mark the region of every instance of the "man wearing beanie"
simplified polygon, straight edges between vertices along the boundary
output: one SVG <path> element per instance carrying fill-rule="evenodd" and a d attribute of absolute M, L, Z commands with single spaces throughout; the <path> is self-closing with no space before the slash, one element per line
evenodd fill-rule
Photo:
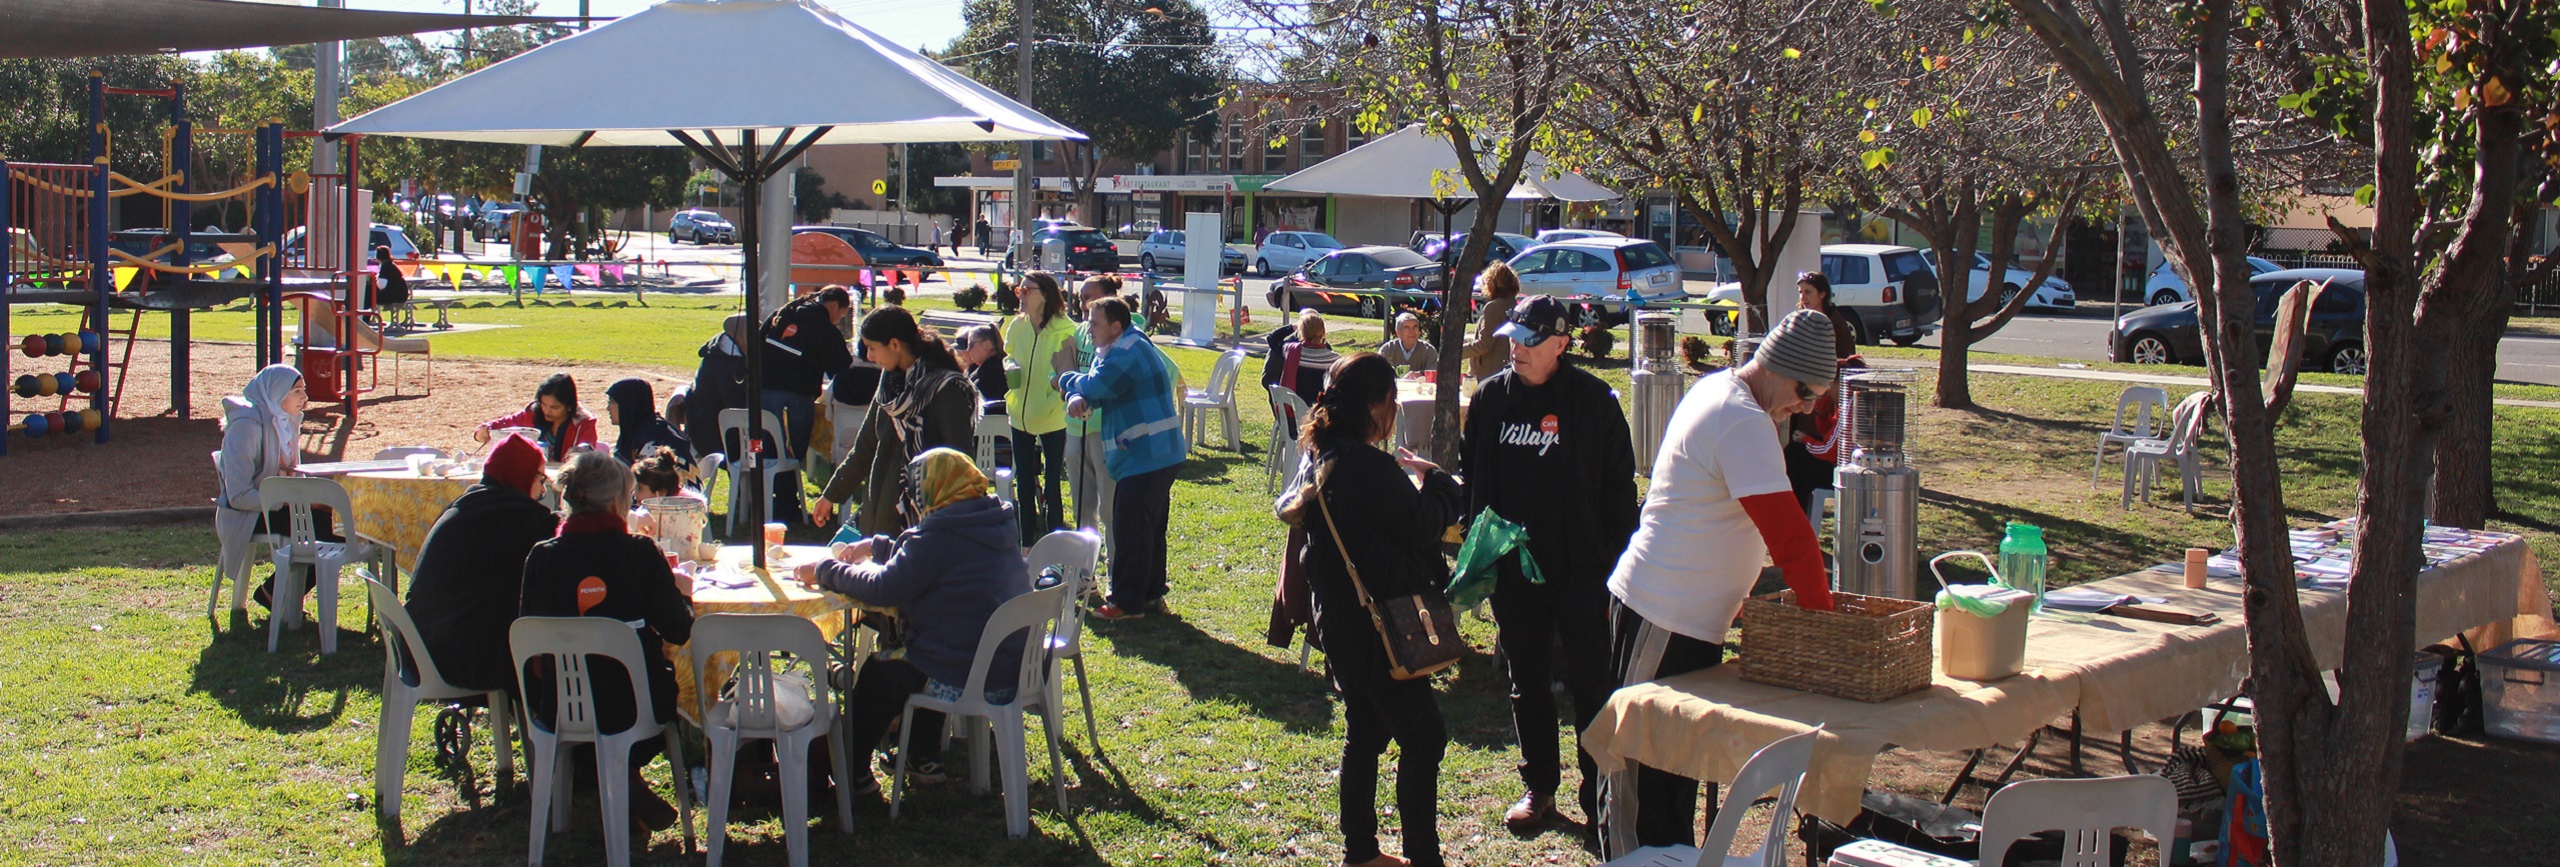
<path fill-rule="evenodd" d="M 485 462 L 481 480 L 454 501 L 430 529 L 417 555 L 406 607 L 416 625 L 420 642 L 447 682 L 470 690 L 516 692 L 517 684 L 508 647 L 508 631 L 517 614 L 524 564 L 532 546 L 552 536 L 560 518 L 536 500 L 544 482 L 544 459 L 540 447 L 517 435 L 498 440 Z"/>
<path fill-rule="evenodd" d="M 1492 601 L 1522 759 L 1519 771 L 1526 793 L 1504 816 L 1505 825 L 1524 832 L 1559 819 L 1555 801 L 1561 774 L 1554 683 L 1561 644 L 1562 680 L 1572 701 L 1574 730 L 1586 728 L 1611 693 L 1606 578 L 1636 525 L 1635 460 L 1626 417 L 1614 393 L 1603 381 L 1564 362 L 1569 314 L 1567 306 L 1550 296 L 1534 296 L 1515 307 L 1496 333 L 1510 340 L 1510 366 L 1487 379 L 1468 412 L 1460 453 L 1472 513 L 1486 508 L 1526 529 L 1529 541 L 1520 556 L 1500 560 Z M 1577 748 L 1581 777 L 1579 800 L 1587 821 L 1598 808 L 1598 789 L 1593 759 Z M 1521 559 L 1533 560 L 1545 583 L 1527 581 Z"/>
<path fill-rule="evenodd" d="M 1832 603 L 1817 537 L 1791 492 L 1778 433 L 1791 415 L 1813 410 L 1834 382 L 1836 364 L 1833 325 L 1819 311 L 1797 310 L 1778 322 L 1749 363 L 1704 377 L 1689 389 L 1675 410 L 1653 468 L 1639 526 L 1606 583 L 1612 596 L 1613 686 L 1626 686 L 1714 666 L 1722 660 L 1722 643 L 1744 598 L 1759 578 L 1764 554 L 1774 560 L 1803 607 L 1828 611 Z M 1609 822 L 1606 852 L 1620 855 L 1638 846 L 1695 845 L 1697 781 L 1629 763 L 1608 773 Z"/>

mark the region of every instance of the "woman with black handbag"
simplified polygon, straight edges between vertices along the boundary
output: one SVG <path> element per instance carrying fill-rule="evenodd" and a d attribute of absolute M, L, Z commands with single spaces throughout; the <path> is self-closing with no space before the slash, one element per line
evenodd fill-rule
<path fill-rule="evenodd" d="M 1281 519 L 1306 530 L 1304 547 L 1294 553 L 1312 590 L 1316 627 L 1312 636 L 1326 652 L 1330 681 L 1346 703 L 1347 735 L 1340 775 L 1340 825 L 1344 838 L 1344 864 L 1353 867 L 1439 867 L 1437 777 L 1448 734 L 1427 674 L 1451 664 L 1462 647 L 1441 592 L 1447 568 L 1440 552 L 1442 534 L 1457 520 L 1466 499 L 1456 479 L 1429 462 L 1378 448 L 1391 435 L 1396 409 L 1396 371 L 1381 355 L 1364 351 L 1337 362 L 1300 438 L 1313 455 L 1295 487 L 1276 504 Z M 1390 739 L 1401 747 L 1396 797 L 1403 825 L 1403 859 L 1381 853 L 1377 839 L 1376 783 L 1379 759 Z M 1406 469 L 1423 477 L 1418 491 Z"/>

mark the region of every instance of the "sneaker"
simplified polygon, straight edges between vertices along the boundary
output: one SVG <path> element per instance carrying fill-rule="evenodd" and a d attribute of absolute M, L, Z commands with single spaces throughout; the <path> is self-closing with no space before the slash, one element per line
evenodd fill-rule
<path fill-rule="evenodd" d="M 907 771 L 909 782 L 920 784 L 939 784 L 947 779 L 942 763 L 937 760 L 920 760 L 910 764 Z"/>
<path fill-rule="evenodd" d="M 1135 619 L 1145 616 L 1145 611 L 1124 609 L 1115 604 L 1107 603 L 1093 610 L 1092 616 L 1107 621 L 1117 621 Z"/>
<path fill-rule="evenodd" d="M 848 793 L 855 795 L 877 795 L 881 790 L 881 785 L 877 776 L 866 770 L 855 775 L 847 788 Z"/>
<path fill-rule="evenodd" d="M 1550 795 L 1531 792 L 1514 804 L 1503 816 L 1504 824 L 1515 831 L 1534 829 L 1558 820 L 1560 816 Z"/>

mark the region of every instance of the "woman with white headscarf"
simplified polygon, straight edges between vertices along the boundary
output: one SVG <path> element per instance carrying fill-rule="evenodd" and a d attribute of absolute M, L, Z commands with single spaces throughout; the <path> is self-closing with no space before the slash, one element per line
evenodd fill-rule
<path fill-rule="evenodd" d="M 289 515 L 281 508 L 272 510 L 260 500 L 259 485 L 265 478 L 285 474 L 299 463 L 299 427 L 308 402 L 298 368 L 278 363 L 259 370 L 237 396 L 223 398 L 222 446 L 216 457 L 221 486 L 217 496 L 216 529 L 221 548 L 219 569 L 236 578 L 246 573 L 252 537 L 258 533 L 287 533 Z M 322 540 L 340 541 L 325 510 L 314 510 L 315 529 Z M 261 606 L 271 606 L 272 574 L 256 594 Z M 239 588 L 235 585 L 234 608 L 241 608 Z"/>

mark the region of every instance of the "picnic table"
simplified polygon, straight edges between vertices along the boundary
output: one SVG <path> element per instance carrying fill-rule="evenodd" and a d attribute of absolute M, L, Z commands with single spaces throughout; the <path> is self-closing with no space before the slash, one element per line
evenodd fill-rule
<path fill-rule="evenodd" d="M 791 570 L 801 564 L 823 560 L 830 556 L 825 545 L 787 545 L 782 558 L 768 558 L 768 568 L 760 575 L 751 566 L 752 548 L 746 545 L 722 545 L 716 562 L 696 565 L 696 575 L 718 575 L 727 586 L 699 578 L 690 599 L 695 617 L 719 613 L 791 615 L 811 620 L 834 647 L 849 670 L 857 670 L 868 650 L 855 627 L 856 619 L 864 610 L 895 614 L 894 609 L 869 606 L 842 594 L 807 588 L 791 578 Z M 699 687 L 686 646 L 666 646 L 667 657 L 675 663 L 679 710 L 699 725 L 703 696 L 718 696 L 735 662 L 716 660 L 708 690 Z"/>
<path fill-rule="evenodd" d="M 1425 449 L 1429 447 L 1433 424 L 1433 414 L 1438 386 L 1436 382 L 1399 378 L 1397 382 L 1397 445 L 1407 449 Z M 1460 396 L 1460 418 L 1462 422 L 1472 401 L 1472 393 L 1463 385 Z"/>
<path fill-rule="evenodd" d="M 2024 673 L 1998 681 L 1964 681 L 1938 675 L 1930 688 L 1881 703 L 1866 703 L 1740 680 L 1737 665 L 1723 665 L 1617 690 L 1580 738 L 1604 768 L 1637 763 L 1706 781 L 1727 782 L 1755 751 L 1781 738 L 1823 727 L 1797 809 L 1836 823 L 1853 821 L 1876 755 L 1891 747 L 1936 751 L 1981 750 L 2030 737 L 2067 712 L 2086 730 L 2114 735 L 2146 722 L 2175 718 L 2237 693 L 2249 666 L 2238 576 L 2213 577 L 2204 589 L 2188 590 L 2178 574 L 2158 567 L 2081 586 L 2110 593 L 2169 598 L 2171 606 L 2216 612 L 2219 622 L 2188 626 L 2047 609 L 2030 622 Z M 2491 641 L 2550 628 L 2551 603 L 2537 563 L 2521 537 L 2504 536 L 2484 550 L 2436 564 L 2418 575 L 2416 633 L 2420 646 L 2463 632 Z M 2301 590 L 2302 613 L 2320 665 L 2334 668 L 2346 641 L 2347 594 L 2307 587 Z M 1620 827 L 1632 827 L 1632 815 L 1620 814 Z"/>

